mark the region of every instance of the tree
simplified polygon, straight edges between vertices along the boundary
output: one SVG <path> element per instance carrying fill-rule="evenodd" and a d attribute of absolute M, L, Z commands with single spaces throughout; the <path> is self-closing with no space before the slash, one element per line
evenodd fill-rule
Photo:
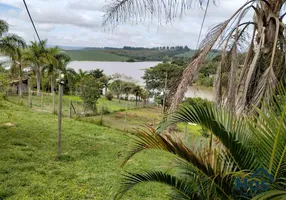
<path fill-rule="evenodd" d="M 222 52 L 222 58 L 217 70 L 217 75 L 215 83 L 216 89 L 216 100 L 217 104 L 226 104 L 230 111 L 243 112 L 247 112 L 252 109 L 252 105 L 261 106 L 261 100 L 265 98 L 269 99 L 277 84 L 285 76 L 286 70 L 285 46 L 286 44 L 283 19 L 285 15 L 281 15 L 284 6 L 286 2 L 283 0 L 252 0 L 247 2 L 242 6 L 227 20 L 212 28 L 200 45 L 198 50 L 183 73 L 182 78 L 172 102 L 169 112 L 175 111 L 182 100 L 189 85 L 198 74 L 203 62 L 211 50 L 224 44 Z M 191 4 L 192 0 L 183 1 L 161 1 L 157 2 L 153 1 L 121 0 L 111 2 L 106 8 L 103 23 L 104 26 L 111 27 L 134 19 L 139 21 L 144 18 L 156 16 L 160 23 L 162 17 L 166 19 L 166 22 L 172 22 L 174 18 L 185 14 L 187 10 L 191 9 Z M 248 49 L 242 68 L 239 70 L 238 61 L 238 53 L 241 47 Z M 254 16 L 252 21 L 243 21 L 246 14 L 254 10 Z M 254 31 L 249 40 L 246 38 L 247 30 L 250 26 Z M 227 85 L 222 85 L 222 77 L 227 73 Z M 199 1 L 202 6 L 204 1 Z M 239 73 L 239 79 L 236 78 Z"/>
<path fill-rule="evenodd" d="M 123 83 L 124 82 L 120 80 L 116 80 L 112 82 L 109 86 L 110 91 L 116 95 L 117 99 L 119 99 L 120 102 L 120 96 L 123 92 L 122 87 Z"/>
<path fill-rule="evenodd" d="M 77 74 L 77 81 L 79 85 L 80 89 L 80 92 L 82 92 L 82 89 L 84 85 L 84 83 L 83 83 L 85 78 L 88 76 L 88 72 L 86 71 L 84 71 L 81 69 L 80 68 Z"/>
<path fill-rule="evenodd" d="M 23 67 L 22 48 L 26 48 L 26 44 L 24 40 L 20 37 L 14 34 L 8 34 L 9 26 L 6 21 L 0 20 L 0 51 L 1 53 L 10 57 L 12 62 L 11 63 L 11 69 L 13 73 L 13 75 L 17 75 L 19 79 L 19 93 L 18 93 L 21 98 L 22 95 L 22 87 L 23 71 Z"/>
<path fill-rule="evenodd" d="M 136 85 L 134 85 L 132 89 L 131 89 L 133 94 L 135 95 L 136 107 L 138 104 L 138 98 L 141 94 L 143 90 L 141 87 L 142 86 Z"/>
<path fill-rule="evenodd" d="M 286 100 L 279 98 L 286 95 L 286 89 L 279 88 L 279 95 L 270 99 L 271 107 L 266 100 L 261 109 L 257 109 L 259 116 L 244 117 L 236 116 L 229 112 L 211 104 L 204 106 L 197 105 L 191 106 L 183 106 L 176 112 L 168 117 L 160 126 L 157 131 L 152 128 L 145 130 L 139 130 L 134 136 L 134 145 L 123 164 L 125 164 L 135 155 L 145 150 L 154 149 L 172 154 L 178 159 L 173 159 L 175 169 L 171 169 L 176 174 L 171 174 L 164 172 L 151 170 L 143 173 L 129 173 L 125 175 L 120 189 L 116 197 L 118 199 L 135 186 L 142 183 L 155 182 L 164 184 L 172 187 L 171 199 L 194 199 L 198 200 L 209 199 L 259 199 L 263 200 L 272 199 L 283 199 L 286 195 L 286 158 L 285 154 L 286 138 L 285 131 L 286 133 Z M 167 134 L 160 134 L 165 128 L 173 124 L 180 123 L 190 123 L 197 123 L 211 133 L 210 139 L 204 139 L 205 147 L 198 145 L 190 145 L 173 135 Z M 269 186 L 262 186 L 256 185 L 255 191 L 249 184 L 244 185 L 245 180 L 258 184 L 263 181 Z M 257 176 L 256 173 L 262 171 L 267 174 L 268 172 L 270 176 Z M 243 185 L 240 189 L 240 184 Z"/>
<path fill-rule="evenodd" d="M 133 90 L 134 87 L 135 89 L 135 84 L 132 82 L 123 81 L 121 86 L 123 94 L 125 94 L 125 100 L 128 100 L 129 99 L 129 95 L 132 94 Z"/>
<path fill-rule="evenodd" d="M 38 43 L 39 42 L 31 42 L 31 44 L 24 53 L 23 56 L 24 60 L 29 63 L 31 68 L 36 76 L 37 82 L 37 95 L 40 96 L 41 84 L 42 74 L 44 67 L 47 63 L 46 64 L 47 59 L 53 59 L 52 56 L 50 56 L 45 48 L 46 44 L 47 41 L 45 40 Z"/>
<path fill-rule="evenodd" d="M 98 80 L 91 76 L 87 76 L 83 78 L 83 85 L 82 90 L 80 95 L 83 100 L 84 104 L 85 111 L 89 110 L 88 109 L 92 110 L 93 114 L 96 113 L 97 109 L 96 105 L 97 103 L 98 97 L 99 99 L 103 88 L 103 87 L 102 83 L 98 81 Z"/>
<path fill-rule="evenodd" d="M 168 63 L 170 60 L 171 59 L 167 56 L 164 56 L 163 61 L 163 63 Z"/>
<path fill-rule="evenodd" d="M 143 77 L 142 77 L 144 80 L 146 85 L 146 89 L 150 91 L 155 91 L 161 93 L 166 93 L 166 105 L 170 105 L 170 102 L 172 98 L 172 96 L 175 92 L 178 85 L 178 81 L 179 81 L 183 71 L 184 67 L 172 64 L 166 63 L 164 64 L 158 64 L 157 66 L 146 69 Z M 167 74 L 167 84 L 165 89 L 166 76 L 166 72 Z"/>
<path fill-rule="evenodd" d="M 95 78 L 98 79 L 104 76 L 103 70 L 97 69 L 95 70 L 90 70 L 88 73 Z"/>
<path fill-rule="evenodd" d="M 65 69 L 67 65 L 71 60 L 71 59 L 66 53 L 62 52 L 60 48 L 59 47 L 56 47 L 52 48 L 48 48 L 47 51 L 46 55 L 50 55 L 46 57 L 43 57 L 44 62 L 46 63 L 43 68 L 44 69 L 42 70 L 47 72 L 50 79 L 51 94 L 52 93 L 54 93 L 55 76 L 59 74 L 61 73 L 59 72 L 65 72 Z"/>

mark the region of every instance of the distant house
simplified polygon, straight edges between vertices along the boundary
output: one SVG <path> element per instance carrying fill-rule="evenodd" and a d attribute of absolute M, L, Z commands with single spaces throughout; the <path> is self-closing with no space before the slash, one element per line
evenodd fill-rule
<path fill-rule="evenodd" d="M 13 94 L 18 94 L 19 90 L 19 80 L 14 80 L 9 83 L 10 88 L 9 92 Z M 22 90 L 23 94 L 28 93 L 29 89 L 28 91 L 28 79 L 23 79 L 22 82 Z"/>

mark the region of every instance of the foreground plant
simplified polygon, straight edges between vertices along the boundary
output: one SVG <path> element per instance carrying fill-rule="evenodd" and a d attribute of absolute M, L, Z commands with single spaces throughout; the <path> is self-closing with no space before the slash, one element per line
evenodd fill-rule
<path fill-rule="evenodd" d="M 161 124 L 161 127 L 157 130 L 150 128 L 146 130 L 138 130 L 138 134 L 134 136 L 134 141 L 135 145 L 124 163 L 124 164 L 136 154 L 144 150 L 155 149 L 167 152 L 175 155 L 174 165 L 181 173 L 170 174 L 159 171 L 150 171 L 142 173 L 129 173 L 125 175 L 121 189 L 115 198 L 120 198 L 129 190 L 138 184 L 152 182 L 156 182 L 168 185 L 172 188 L 170 195 L 171 199 L 242 199 L 286 199 L 286 102 L 285 97 L 286 91 L 280 88 L 277 95 L 270 99 L 271 105 L 264 103 L 261 109 L 256 108 L 258 115 L 252 118 L 240 117 L 235 117 L 222 109 L 216 107 L 212 105 L 202 106 L 182 106 L 176 113 L 171 115 L 167 121 Z M 158 134 L 160 130 L 164 129 L 168 126 L 179 123 L 189 123 L 187 122 L 195 123 L 208 130 L 211 134 L 209 144 L 202 148 L 196 147 L 190 147 L 187 143 L 176 137 L 168 134 Z M 261 171 L 269 174 L 269 176 L 251 177 Z M 248 184 L 244 185 L 244 178 Z"/>

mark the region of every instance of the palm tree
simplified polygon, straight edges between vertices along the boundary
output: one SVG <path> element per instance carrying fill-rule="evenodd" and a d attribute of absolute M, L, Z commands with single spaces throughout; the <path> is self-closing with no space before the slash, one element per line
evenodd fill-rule
<path fill-rule="evenodd" d="M 249 0 L 233 14 L 230 18 L 216 26 L 210 31 L 202 42 L 197 52 L 192 58 L 188 66 L 184 71 L 179 85 L 169 110 L 170 113 L 174 112 L 180 104 L 189 85 L 197 75 L 206 57 L 210 52 L 212 48 L 222 48 L 222 58 L 217 70 L 215 85 L 216 100 L 217 104 L 226 105 L 231 111 L 242 112 L 248 112 L 252 107 L 252 105 L 261 106 L 261 99 L 271 97 L 272 89 L 276 87 L 277 83 L 285 76 L 286 70 L 286 57 L 284 56 L 286 52 L 285 27 L 283 9 L 286 3 L 286 0 Z M 144 21 L 145 17 L 157 17 L 160 24 L 163 16 L 167 22 L 172 22 L 175 17 L 182 17 L 188 10 L 192 8 L 193 3 L 199 2 L 201 6 L 206 2 L 209 6 L 209 1 L 195 0 L 167 0 L 152 1 L 130 0 L 115 0 L 106 7 L 103 26 L 108 27 L 114 27 L 129 20 L 132 22 Z M 248 50 L 241 67 L 238 62 L 240 46 L 248 49 Z M 248 12 L 253 12 L 254 16 L 252 21 L 244 21 L 244 18 Z M 249 40 L 245 36 L 249 27 L 253 33 Z"/>
<path fill-rule="evenodd" d="M 31 42 L 31 44 L 27 50 L 25 51 L 23 56 L 25 60 L 31 64 L 31 67 L 33 71 L 36 76 L 37 82 L 37 95 L 40 96 L 41 92 L 41 86 L 42 72 L 44 67 L 47 63 L 48 58 L 49 59 L 53 59 L 52 56 L 50 56 L 45 48 L 46 44 L 47 41 L 45 40 L 38 43 L 39 42 Z"/>
<path fill-rule="evenodd" d="M 47 50 L 47 54 L 49 55 L 45 61 L 47 64 L 43 67 L 43 71 L 47 71 L 48 74 L 50 78 L 51 89 L 51 93 L 54 93 L 54 89 L 55 79 L 56 74 L 60 71 L 64 72 L 68 63 L 72 60 L 71 59 L 66 53 L 62 52 L 60 48 L 59 47 L 55 47 L 53 48 L 48 48 Z"/>
<path fill-rule="evenodd" d="M 4 54 L 5 55 L 10 57 L 12 62 L 11 65 L 11 69 L 14 74 L 17 74 L 19 79 L 19 95 L 21 98 L 22 94 L 22 89 L 23 69 L 22 48 L 26 47 L 26 44 L 24 40 L 20 37 L 14 34 L 7 34 L 7 33 L 9 29 L 9 25 L 5 22 L 6 21 L 0 20 L 0 52 Z"/>
<path fill-rule="evenodd" d="M 82 92 L 83 83 L 84 79 L 88 74 L 88 72 L 86 71 L 84 71 L 81 69 L 80 68 L 77 74 L 77 82 L 79 83 L 80 87 L 80 92 Z"/>
<path fill-rule="evenodd" d="M 118 199 L 135 186 L 142 183 L 155 182 L 161 183 L 172 187 L 171 199 L 216 199 L 220 200 L 231 199 L 285 199 L 286 195 L 286 101 L 286 90 L 279 87 L 277 96 L 272 97 L 270 106 L 266 100 L 262 105 L 261 109 L 255 108 L 260 116 L 253 116 L 248 118 L 238 117 L 229 112 L 224 111 L 219 107 L 209 104 L 206 106 L 183 106 L 175 113 L 169 116 L 167 120 L 161 124 L 157 130 L 150 128 L 147 130 L 138 130 L 138 134 L 134 135 L 134 147 L 123 164 L 125 163 L 136 154 L 145 150 L 154 149 L 160 150 L 172 154 L 176 157 L 174 164 L 177 173 L 172 174 L 153 170 L 142 173 L 129 173 L 125 175 L 121 186 L 122 186 L 116 197 Z M 204 147 L 200 147 L 194 140 L 194 146 L 184 142 L 178 137 L 168 134 L 162 132 L 167 126 L 178 123 L 189 123 L 187 122 L 195 123 L 208 130 L 210 134 L 210 138 L 204 140 L 209 142 Z M 255 183 L 267 182 L 270 186 L 258 186 L 255 191 L 248 189 L 249 185 L 243 186 L 243 178 L 247 178 Z M 250 177 L 261 170 L 272 175 L 268 177 Z"/>

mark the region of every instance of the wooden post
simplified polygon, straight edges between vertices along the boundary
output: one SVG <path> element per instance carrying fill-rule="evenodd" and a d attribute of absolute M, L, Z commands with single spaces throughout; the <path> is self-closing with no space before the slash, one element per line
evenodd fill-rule
<path fill-rule="evenodd" d="M 125 116 L 124 127 L 124 131 L 126 131 L 127 121 L 127 112 L 125 112 Z"/>
<path fill-rule="evenodd" d="M 59 95 L 58 110 L 58 158 L 62 157 L 61 156 L 61 151 L 62 153 L 61 146 L 61 139 L 62 123 L 62 101 L 63 89 L 63 85 L 61 84 L 59 84 Z"/>
<path fill-rule="evenodd" d="M 72 115 L 72 100 L 70 98 L 69 109 L 69 116 L 71 119 Z"/>
<path fill-rule="evenodd" d="M 31 88 L 29 88 L 29 97 L 28 104 L 29 104 L 28 106 L 31 110 L 32 106 L 32 99 Z"/>
<path fill-rule="evenodd" d="M 76 113 L 80 113 L 78 111 L 78 102 L 76 102 L 76 106 L 75 110 L 76 108 Z"/>
<path fill-rule="evenodd" d="M 101 116 L 100 125 L 103 125 L 103 116 L 104 106 L 102 106 L 101 112 Z"/>
<path fill-rule="evenodd" d="M 53 100 L 52 98 L 53 104 L 53 114 L 57 113 L 56 112 L 55 103 L 55 91 L 53 91 L 53 98 L 52 96 Z"/>
<path fill-rule="evenodd" d="M 44 96 L 42 91 L 41 96 L 41 108 L 43 111 L 44 103 Z"/>

